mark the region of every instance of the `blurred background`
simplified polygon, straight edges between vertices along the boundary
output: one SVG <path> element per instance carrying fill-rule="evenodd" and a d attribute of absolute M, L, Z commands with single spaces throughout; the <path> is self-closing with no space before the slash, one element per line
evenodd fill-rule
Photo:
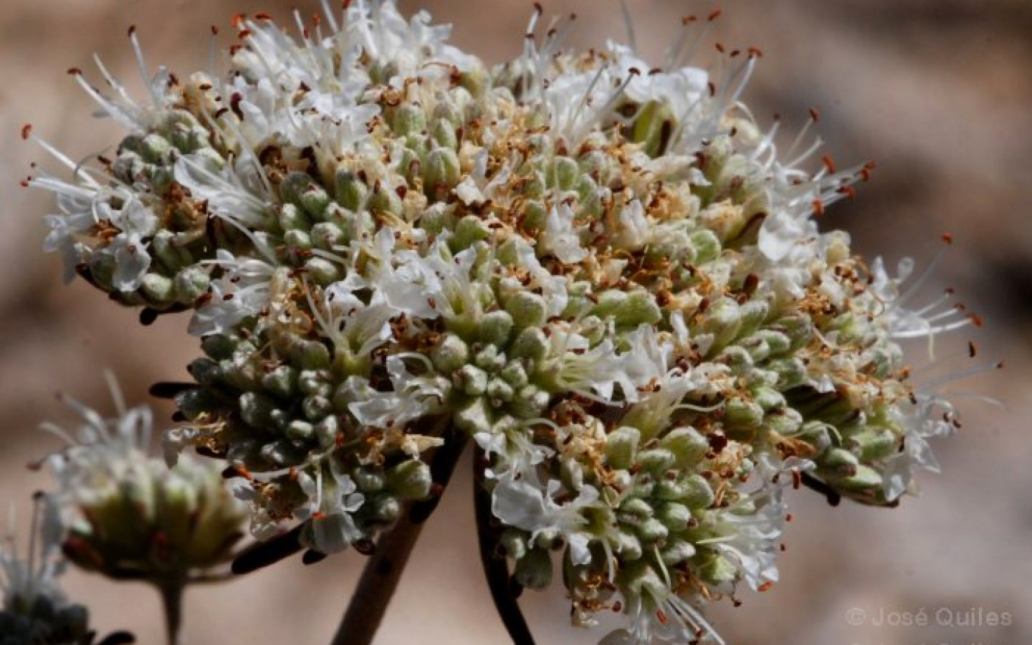
<path fill-rule="evenodd" d="M 1008 367 L 958 383 L 954 389 L 991 395 L 1004 405 L 999 408 L 967 400 L 959 436 L 935 446 L 945 474 L 925 476 L 924 494 L 895 510 L 829 506 L 815 495 L 798 492 L 781 562 L 782 582 L 763 595 L 742 591 L 740 608 L 721 601 L 710 613 L 729 643 L 819 645 L 1000 645 L 1032 642 L 1032 444 L 1029 440 L 1032 298 L 1032 6 L 1028 0 L 726 0 L 713 38 L 734 47 L 759 46 L 765 53 L 744 98 L 763 124 L 777 111 L 790 131 L 802 124 L 810 107 L 821 110 L 820 132 L 840 166 L 875 159 L 879 168 L 855 201 L 831 207 L 822 224 L 849 230 L 860 253 L 885 256 L 891 265 L 907 254 L 926 264 L 941 249 L 941 233 L 952 232 L 955 242 L 927 288 L 930 299 L 950 284 L 986 321 L 985 329 L 963 331 L 935 345 L 946 372 L 966 366 L 966 341 L 974 339 L 986 364 L 1005 358 Z M 226 26 L 233 12 L 265 10 L 285 20 L 292 3 L 315 12 L 316 0 L 246 2 L 230 0 L 4 0 L 0 20 L 0 314 L 0 503 L 17 502 L 24 530 L 32 491 L 49 485 L 48 475 L 24 468 L 57 441 L 34 430 L 43 419 L 69 420 L 52 395 L 63 390 L 107 412 L 112 410 L 99 371 L 114 368 L 132 402 L 142 400 L 151 381 L 185 378 L 184 366 L 196 351 L 183 317 L 167 316 L 150 328 L 140 327 L 134 311 L 115 307 L 81 281 L 62 287 L 59 257 L 42 255 L 42 216 L 52 211 L 50 196 L 18 188 L 32 161 L 45 161 L 44 153 L 18 136 L 23 123 L 77 160 L 115 144 L 120 133 L 112 123 L 92 119 L 93 104 L 64 72 L 73 65 L 88 70 L 94 51 L 122 78 L 139 85 L 125 29 L 136 23 L 149 61 L 185 73 L 205 66 L 210 24 Z M 416 551 L 376 643 L 505 643 L 477 565 L 468 466 L 454 482 Z M 308 568 L 293 560 L 226 585 L 190 591 L 186 617 L 189 643 L 327 643 L 364 561 L 353 551 Z M 493 63 L 518 54 L 531 3 L 525 0 L 401 0 L 402 10 L 429 9 L 437 22 L 454 23 L 453 42 Z M 132 629 L 144 644 L 162 642 L 158 595 L 140 585 L 120 584 L 72 572 L 64 585 L 74 598 L 88 602 L 100 630 Z M 698 1 L 628 0 L 640 47 L 648 59 L 659 64 L 685 13 L 707 14 L 713 6 Z M 605 632 L 572 630 L 560 584 L 548 593 L 526 593 L 522 604 L 541 643 L 594 643 Z M 584 47 L 626 35 L 618 3 L 605 0 L 549 0 L 545 13 L 578 13 L 578 26 L 569 44 Z M 928 628 L 878 626 L 877 618 L 922 610 L 931 618 Z M 988 612 L 1011 614 L 1010 626 L 986 625 Z M 952 626 L 936 625 L 947 614 L 955 617 Z"/>

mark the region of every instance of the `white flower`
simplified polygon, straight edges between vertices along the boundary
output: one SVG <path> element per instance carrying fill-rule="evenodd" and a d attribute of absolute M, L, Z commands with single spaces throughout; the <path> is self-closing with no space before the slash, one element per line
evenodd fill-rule
<path fill-rule="evenodd" d="M 303 492 L 309 497 L 310 505 L 296 512 L 299 519 L 312 519 L 305 534 L 311 548 L 323 553 L 337 553 L 364 536 L 354 521 L 353 514 L 361 509 L 365 501 L 364 495 L 358 491 L 353 479 L 341 469 L 333 458 L 324 460 L 317 468 L 314 477 L 303 471 L 297 476 Z"/>
<path fill-rule="evenodd" d="M 626 594 L 624 613 L 632 621 L 629 627 L 615 630 L 602 639 L 598 645 L 651 645 L 656 641 L 680 645 L 697 642 L 702 637 L 720 645 L 726 643 L 702 615 L 701 611 L 672 591 L 651 567 L 647 567 L 644 574 L 640 574 L 634 582 L 636 593 Z"/>
<path fill-rule="evenodd" d="M 14 511 L 12 505 L 8 522 L 8 533 L 0 538 L 0 590 L 2 594 L 2 613 L 25 614 L 31 613 L 38 598 L 45 598 L 55 609 L 65 605 L 65 597 L 56 580 L 65 570 L 65 562 L 59 558 L 60 549 L 58 534 L 49 530 L 47 523 L 38 521 L 38 502 L 36 502 L 26 558 L 19 557 L 18 546 L 14 533 Z"/>
<path fill-rule="evenodd" d="M 511 476 L 506 476 L 498 480 L 493 492 L 492 501 L 492 513 L 504 523 L 531 532 L 531 541 L 544 531 L 554 531 L 561 535 L 569 545 L 571 562 L 576 565 L 587 564 L 590 560 L 589 542 L 593 537 L 583 529 L 588 520 L 581 514 L 584 509 L 592 507 L 599 499 L 598 490 L 589 485 L 582 487 L 575 498 L 561 505 L 552 499 L 560 492 L 561 484 L 556 480 L 548 480 L 544 490 L 530 477 L 524 477 L 518 480 Z"/>
<path fill-rule="evenodd" d="M 357 400 L 348 404 L 348 408 L 359 422 L 367 426 L 384 428 L 403 425 L 409 421 L 422 417 L 440 409 L 447 394 L 447 384 L 432 373 L 422 376 L 416 376 L 408 371 L 402 356 L 394 355 L 387 358 L 387 369 L 394 391 L 390 392 L 381 392 L 370 389 L 366 381 L 348 379 L 346 387 L 350 395 Z"/>
<path fill-rule="evenodd" d="M 277 268 L 273 265 L 260 259 L 251 257 L 237 258 L 227 250 L 219 249 L 212 264 L 221 268 L 225 273 L 211 284 L 211 296 L 194 312 L 187 331 L 196 336 L 230 332 L 243 318 L 256 314 L 269 304 L 272 290 L 272 280 Z"/>
<path fill-rule="evenodd" d="M 566 264 L 576 264 L 587 257 L 588 253 L 581 244 L 579 234 L 574 222 L 574 214 L 569 205 L 564 203 L 558 206 L 553 206 L 547 215 L 544 232 L 538 242 L 539 250 L 539 256 L 546 254 L 552 254 L 562 262 Z"/>

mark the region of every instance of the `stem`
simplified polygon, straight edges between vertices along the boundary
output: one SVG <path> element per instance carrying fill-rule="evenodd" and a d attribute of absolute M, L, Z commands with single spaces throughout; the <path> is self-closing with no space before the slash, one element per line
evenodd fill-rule
<path fill-rule="evenodd" d="M 453 473 L 466 442 L 466 435 L 461 432 L 445 432 L 445 444 L 436 451 L 430 464 L 434 484 L 431 498 L 414 504 L 395 526 L 378 539 L 374 553 L 364 568 L 357 586 L 331 645 L 371 645 L 425 521 L 436 507 Z"/>
<path fill-rule="evenodd" d="M 474 500 L 480 558 L 496 609 L 514 645 L 535 645 L 534 639 L 518 604 L 518 598 L 523 588 L 511 578 L 506 558 L 497 554 L 499 531 L 491 511 L 491 493 L 484 487 L 484 472 L 486 459 L 482 450 L 478 446 L 474 456 Z"/>
<path fill-rule="evenodd" d="M 177 579 L 173 579 L 158 584 L 161 595 L 165 618 L 167 641 L 168 645 L 182 645 L 181 635 L 183 606 L 183 596 L 185 588 L 184 581 Z"/>

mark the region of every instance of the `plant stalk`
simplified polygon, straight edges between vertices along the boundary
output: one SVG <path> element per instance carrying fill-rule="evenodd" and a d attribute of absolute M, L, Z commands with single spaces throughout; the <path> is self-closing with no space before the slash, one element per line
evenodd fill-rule
<path fill-rule="evenodd" d="M 167 641 L 168 645 L 182 645 L 183 598 L 185 587 L 184 581 L 177 579 L 157 583 L 160 591 L 164 613 Z"/>
<path fill-rule="evenodd" d="M 444 445 L 436 451 L 430 464 L 434 485 L 434 493 L 430 499 L 413 504 L 392 529 L 382 535 L 377 542 L 374 553 L 364 567 L 357 587 L 332 641 L 332 645 L 370 645 L 373 640 L 425 522 L 437 505 L 453 473 L 466 442 L 466 435 L 461 432 L 446 432 Z"/>

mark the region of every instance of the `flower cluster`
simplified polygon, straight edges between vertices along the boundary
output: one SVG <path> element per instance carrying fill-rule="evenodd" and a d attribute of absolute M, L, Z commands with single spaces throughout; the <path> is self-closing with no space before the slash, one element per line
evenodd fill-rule
<path fill-rule="evenodd" d="M 819 232 L 814 217 L 869 176 L 870 165 L 841 170 L 810 162 L 819 146 L 803 129 L 787 151 L 775 148 L 777 127 L 763 131 L 738 99 L 760 52 L 723 51 L 711 70 L 687 66 L 708 21 L 690 21 L 663 69 L 652 69 L 632 49 L 612 43 L 584 54 L 561 52 L 566 23 L 539 37 L 535 11 L 520 58 L 493 68 L 447 44 L 448 28 L 431 25 L 423 12 L 406 21 L 391 1 L 357 1 L 290 36 L 264 15 L 234 19 L 239 41 L 225 56 L 226 69 L 179 77 L 162 68 L 152 77 L 139 56 L 151 96 L 140 104 L 101 67 L 108 94 L 73 74 L 106 113 L 130 130 L 113 157 L 75 165 L 73 182 L 41 174 L 28 183 L 57 193 L 61 213 L 48 218 L 47 248 L 63 251 L 68 267 L 120 302 L 156 313 L 188 309 L 205 356 L 189 364 L 194 383 L 175 397 L 185 424 L 166 437 L 171 459 L 186 445 L 229 461 L 251 506 L 254 533 L 271 537 L 287 522 L 304 521 L 303 542 L 324 554 L 370 539 L 397 519 L 405 504 L 435 494 L 428 464 L 451 431 L 467 434 L 486 458 L 484 479 L 518 583 L 536 588 L 548 585 L 557 549 L 577 624 L 590 625 L 602 609 L 626 612 L 628 625 L 607 637 L 606 643 L 721 641 L 699 612 L 704 600 L 733 593 L 740 581 L 762 591 L 778 579 L 775 561 L 786 511 L 783 490 L 802 481 L 863 503 L 889 506 L 911 487 L 911 470 L 933 465 L 925 438 L 951 429 L 955 416 L 944 400 L 911 385 L 897 338 L 941 332 L 967 321 L 945 305 L 908 309 L 899 281 L 854 256 L 845 232 Z"/>
<path fill-rule="evenodd" d="M 244 510 L 225 485 L 217 462 L 202 463 L 186 456 L 172 469 L 162 459 L 147 455 L 152 433 L 152 411 L 145 405 L 127 409 L 115 384 L 111 387 L 118 410 L 115 417 L 107 418 L 70 397 L 62 397 L 83 419 L 75 437 L 55 424 L 44 424 L 44 428 L 66 440 L 67 445 L 44 460 L 58 482 L 57 488 L 44 496 L 47 512 L 47 532 L 58 541 L 65 556 L 81 568 L 117 579 L 142 580 L 157 584 L 186 584 L 233 557 L 232 547 L 243 536 Z"/>
<path fill-rule="evenodd" d="M 43 645 L 91 645 L 94 635 L 88 628 L 88 611 L 84 606 L 68 602 L 57 581 L 64 569 L 55 535 L 46 529 L 38 513 L 34 513 L 28 552 L 25 558 L 20 557 L 13 530 L 0 539 L 0 589 L 2 596 L 0 607 L 0 645 L 23 645 L 27 643 Z M 13 528 L 13 516 L 8 524 Z M 116 642 L 134 642 L 130 639 Z"/>

